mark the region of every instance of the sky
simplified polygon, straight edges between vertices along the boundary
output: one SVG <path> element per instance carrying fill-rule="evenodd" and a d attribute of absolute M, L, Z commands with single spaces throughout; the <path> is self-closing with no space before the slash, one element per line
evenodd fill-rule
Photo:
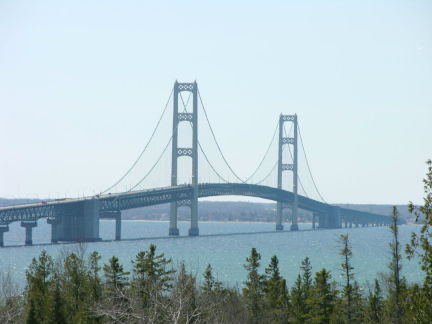
<path fill-rule="evenodd" d="M 231 166 L 243 178 L 254 170 L 268 145 L 280 113 L 289 114 L 297 113 L 308 158 L 315 182 L 324 198 L 331 203 L 368 203 L 403 204 L 409 201 L 422 202 L 422 180 L 426 171 L 425 161 L 432 157 L 432 1 L 361 1 L 129 1 L 40 1 L 0 0 L 0 114 L 1 122 L 0 197 L 31 197 L 48 198 L 75 197 L 97 193 L 110 186 L 128 169 L 147 142 L 165 105 L 175 80 L 190 82 L 196 80 L 218 142 Z M 127 190 L 152 166 L 171 136 L 172 100 L 149 149 L 132 175 L 115 190 Z M 200 140 L 218 169 L 226 169 L 218 154 L 200 110 Z M 165 157 L 159 168 L 159 176 L 149 180 L 147 187 L 161 186 L 169 175 L 169 158 Z M 304 160 L 300 160 L 300 175 L 311 191 Z M 203 165 L 200 181 L 213 181 Z M 272 152 L 268 167 L 277 156 Z"/>

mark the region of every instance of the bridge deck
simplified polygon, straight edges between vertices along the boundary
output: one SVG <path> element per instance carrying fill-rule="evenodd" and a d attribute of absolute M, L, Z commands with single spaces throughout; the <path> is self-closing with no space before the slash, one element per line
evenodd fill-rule
<path fill-rule="evenodd" d="M 192 186 L 188 185 L 180 185 L 173 187 L 165 187 L 145 190 L 98 195 L 88 197 L 71 199 L 69 198 L 43 202 L 0 207 L 0 225 L 6 225 L 15 221 L 23 221 L 36 220 L 40 218 L 55 218 L 57 213 L 62 209 L 71 204 L 76 204 L 91 200 L 98 200 L 100 205 L 100 212 L 125 210 L 135 208 L 171 202 L 191 199 L 192 195 Z M 198 185 L 198 194 L 200 198 L 207 197 L 227 195 L 236 195 L 256 197 L 281 202 L 287 204 L 291 204 L 294 199 L 294 194 L 288 191 L 266 186 L 234 183 L 204 183 Z M 389 220 L 388 216 L 337 207 L 299 195 L 298 198 L 299 208 L 310 211 L 320 213 L 332 213 L 337 208 L 342 216 L 362 218 L 366 221 L 372 219 Z"/>

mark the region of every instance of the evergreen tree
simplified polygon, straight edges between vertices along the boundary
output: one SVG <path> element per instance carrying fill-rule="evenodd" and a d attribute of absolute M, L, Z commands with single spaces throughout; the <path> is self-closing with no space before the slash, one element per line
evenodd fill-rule
<path fill-rule="evenodd" d="M 313 287 L 311 297 L 308 301 L 310 305 L 310 316 L 307 321 L 307 323 L 315 323 L 326 324 L 330 323 L 331 316 L 335 307 L 336 297 L 336 291 L 332 286 L 330 273 L 326 269 L 322 269 L 322 270 L 316 273 Z"/>
<path fill-rule="evenodd" d="M 422 225 L 419 234 L 412 233 L 412 237 L 410 242 L 406 247 L 406 251 L 410 259 L 417 255 L 420 261 L 421 268 L 425 274 L 425 278 L 422 287 L 418 292 L 421 302 L 417 307 L 422 307 L 423 311 L 417 314 L 418 321 L 428 321 L 432 316 L 432 294 L 432 160 L 428 160 L 426 177 L 423 179 L 424 191 L 423 206 L 417 207 L 412 203 L 409 204 L 409 209 L 416 217 L 416 222 L 421 221 Z"/>
<path fill-rule="evenodd" d="M 54 275 L 53 284 L 52 300 L 51 304 L 50 317 L 48 323 L 51 324 L 62 324 L 67 323 L 65 316 L 64 303 L 62 293 L 62 289 L 60 280 L 60 275 L 57 270 Z"/>
<path fill-rule="evenodd" d="M 171 269 L 166 269 L 171 262 L 170 259 L 165 258 L 163 254 L 156 255 L 156 246 L 152 244 L 149 247 L 148 251 L 142 251 L 137 254 L 133 263 L 133 272 L 132 285 L 134 293 L 141 301 L 143 309 L 149 307 L 149 300 L 151 294 L 156 298 L 172 287 L 172 274 L 175 272 Z"/>
<path fill-rule="evenodd" d="M 96 302 L 100 300 L 102 294 L 101 293 L 102 289 L 101 280 L 99 273 L 101 269 L 99 265 L 99 260 L 100 262 L 101 257 L 98 252 L 94 252 L 90 254 L 89 263 L 89 269 L 88 274 L 89 278 L 90 290 L 91 297 L 94 302 Z"/>
<path fill-rule="evenodd" d="M 368 306 L 367 307 L 367 315 L 366 317 L 369 323 L 382 323 L 383 319 L 383 313 L 384 305 L 381 287 L 377 279 L 375 279 L 375 282 L 373 292 L 370 289 L 369 294 L 369 295 L 367 299 Z"/>
<path fill-rule="evenodd" d="M 300 274 L 299 274 L 295 283 L 291 290 L 290 301 L 291 299 L 291 305 L 290 322 L 297 324 L 298 323 L 304 323 L 306 318 L 306 301 L 304 295 L 302 278 Z"/>
<path fill-rule="evenodd" d="M 212 268 L 210 264 L 208 264 L 204 272 L 203 277 L 204 277 L 204 281 L 201 287 L 204 293 L 220 292 L 222 289 L 222 283 L 214 278 Z"/>
<path fill-rule="evenodd" d="M 33 299 L 29 299 L 28 311 L 27 315 L 26 324 L 42 324 L 43 322 L 43 321 L 38 319 L 37 317 L 36 310 L 34 304 Z"/>
<path fill-rule="evenodd" d="M 64 279 L 63 289 L 65 301 L 66 314 L 68 315 L 68 322 L 75 323 L 86 322 L 88 315 L 88 309 L 91 299 L 91 293 L 88 272 L 83 259 L 74 253 L 70 253 L 65 259 L 63 268 L 64 270 L 63 275 Z"/>
<path fill-rule="evenodd" d="M 342 292 L 342 301 L 344 317 L 344 321 L 349 324 L 354 323 L 359 323 L 362 321 L 363 313 L 363 305 L 362 298 L 358 284 L 354 279 L 354 268 L 352 265 L 352 252 L 351 245 L 349 241 L 349 236 L 341 234 L 339 240 L 342 246 L 340 253 L 343 259 L 341 266 L 342 273 L 345 278 L 345 284 L 344 288 Z"/>
<path fill-rule="evenodd" d="M 44 249 L 38 259 L 33 258 L 32 262 L 27 271 L 26 272 L 27 283 L 26 296 L 28 304 L 28 316 L 27 320 L 33 323 L 46 323 L 50 317 L 50 303 L 49 303 L 52 283 L 54 271 L 52 258 L 51 258 Z"/>
<path fill-rule="evenodd" d="M 300 269 L 302 270 L 302 284 L 304 296 L 305 300 L 309 298 L 310 291 L 312 287 L 313 283 L 312 272 L 312 268 L 309 257 L 307 257 L 302 261 Z"/>
<path fill-rule="evenodd" d="M 108 264 L 104 264 L 103 268 L 105 279 L 105 290 L 107 295 L 114 298 L 115 301 L 128 285 L 128 280 L 129 272 L 123 272 L 123 266 L 119 263 L 119 259 L 114 256 L 108 260 Z"/>
<path fill-rule="evenodd" d="M 394 324 L 399 324 L 403 322 L 403 311 L 401 303 L 401 298 L 403 283 L 400 277 L 400 273 L 402 268 L 401 259 L 399 236 L 398 226 L 399 216 L 396 206 L 393 206 L 392 214 L 391 216 L 392 222 L 390 228 L 393 238 L 392 242 L 389 244 L 391 252 L 391 261 L 389 265 L 390 273 L 389 281 L 390 285 L 388 303 L 388 316 Z"/>
<path fill-rule="evenodd" d="M 246 260 L 247 263 L 244 266 L 247 271 L 248 271 L 247 280 L 245 283 L 246 288 L 243 288 L 243 295 L 245 299 L 246 307 L 248 309 L 250 316 L 250 323 L 261 323 L 261 318 L 263 315 L 263 300 L 264 280 L 264 276 L 259 273 L 261 255 L 257 252 L 255 248 L 252 248 L 250 256 Z"/>
<path fill-rule="evenodd" d="M 266 307 L 270 310 L 273 323 L 286 323 L 288 316 L 288 293 L 285 279 L 280 275 L 279 266 L 278 267 L 279 262 L 276 255 L 271 258 L 269 266 L 265 270 L 266 275 L 265 282 L 265 290 L 264 288 Z"/>

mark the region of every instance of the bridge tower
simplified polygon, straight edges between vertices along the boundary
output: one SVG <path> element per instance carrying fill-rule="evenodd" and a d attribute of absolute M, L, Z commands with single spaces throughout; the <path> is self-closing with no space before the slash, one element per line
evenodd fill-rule
<path fill-rule="evenodd" d="M 177 186 L 177 176 L 178 172 L 177 167 L 178 158 L 183 156 L 192 157 L 192 194 L 191 198 L 183 201 L 171 202 L 170 207 L 170 222 L 169 235 L 174 236 L 180 235 L 177 225 L 178 206 L 189 206 L 191 210 L 191 226 L 188 232 L 190 236 L 199 236 L 198 221 L 198 136 L 198 87 L 196 81 L 192 83 L 180 83 L 176 81 L 174 85 L 173 98 L 173 124 L 172 147 L 172 158 L 171 181 L 171 186 Z M 192 129 L 192 147 L 178 147 L 178 124 L 183 121 L 191 123 Z M 179 112 L 178 106 L 179 100 L 179 96 L 181 92 L 191 92 L 193 103 L 193 109 L 192 113 L 184 112 Z"/>
<path fill-rule="evenodd" d="M 278 172 L 277 185 L 279 189 L 282 189 L 282 173 L 285 171 L 293 171 L 293 186 L 294 200 L 292 206 L 292 218 L 291 231 L 298 231 L 298 225 L 297 221 L 298 217 L 298 164 L 297 133 L 298 135 L 297 126 L 297 115 L 285 115 L 281 114 L 279 120 L 279 134 L 278 157 Z M 293 145 L 293 163 L 289 164 L 283 163 L 283 145 Z M 284 205 L 282 202 L 277 202 L 277 215 L 276 230 L 283 230 L 282 217 Z M 294 133 L 293 137 L 285 137 L 283 131 L 285 122 L 293 122 Z"/>

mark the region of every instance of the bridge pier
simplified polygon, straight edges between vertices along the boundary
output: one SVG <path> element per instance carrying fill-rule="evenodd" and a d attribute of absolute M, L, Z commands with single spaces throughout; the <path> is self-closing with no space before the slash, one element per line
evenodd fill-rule
<path fill-rule="evenodd" d="M 177 226 L 177 208 L 178 210 L 177 201 L 176 203 L 175 201 L 170 203 L 170 219 L 169 236 L 178 236 L 179 234 L 179 230 Z"/>
<path fill-rule="evenodd" d="M 25 237 L 25 245 L 32 245 L 32 228 L 36 227 L 37 225 L 37 221 L 22 221 L 21 223 L 21 227 L 24 227 L 26 232 Z"/>
<path fill-rule="evenodd" d="M 321 228 L 328 228 L 329 226 L 328 222 L 329 218 L 329 216 L 328 214 L 324 212 L 320 212 L 319 214 L 318 212 L 318 227 Z"/>
<path fill-rule="evenodd" d="M 4 233 L 9 231 L 9 227 L 7 224 L 6 226 L 2 225 L 0 227 L 0 247 L 3 247 L 4 245 Z"/>
<path fill-rule="evenodd" d="M 115 220 L 115 239 L 116 241 L 120 241 L 121 239 L 121 211 L 119 210 L 115 211 L 106 211 L 99 214 L 99 219 L 111 219 Z"/>
<path fill-rule="evenodd" d="M 116 223 L 115 232 L 115 239 L 116 241 L 120 241 L 121 239 L 121 211 L 118 211 L 118 212 L 115 219 L 115 225 Z"/>
<path fill-rule="evenodd" d="M 283 203 L 281 202 L 277 202 L 276 219 L 276 230 L 278 231 L 282 231 L 284 228 L 283 223 L 282 225 L 283 211 Z"/>
<path fill-rule="evenodd" d="M 57 228 L 57 227 L 60 222 L 60 217 L 56 217 L 58 218 L 49 218 L 47 219 L 47 223 L 51 225 L 51 243 L 58 243 L 59 239 L 59 231 Z"/>
<path fill-rule="evenodd" d="M 199 236 L 198 219 L 198 199 L 197 197 L 193 199 L 192 198 L 191 207 L 191 226 L 189 230 L 189 236 Z M 194 195 L 198 196 L 197 187 L 196 189 L 196 194 L 194 191 Z"/>
<path fill-rule="evenodd" d="M 75 242 L 88 242 L 99 241 L 99 201 L 95 199 L 87 200 L 66 204 L 57 211 L 55 220 L 48 220 L 52 227 L 52 242 L 64 241 Z"/>
<path fill-rule="evenodd" d="M 314 211 L 312 214 L 312 229 L 315 229 L 316 227 L 316 214 Z"/>
<path fill-rule="evenodd" d="M 353 222 L 351 220 L 349 223 L 349 228 L 352 228 Z"/>

